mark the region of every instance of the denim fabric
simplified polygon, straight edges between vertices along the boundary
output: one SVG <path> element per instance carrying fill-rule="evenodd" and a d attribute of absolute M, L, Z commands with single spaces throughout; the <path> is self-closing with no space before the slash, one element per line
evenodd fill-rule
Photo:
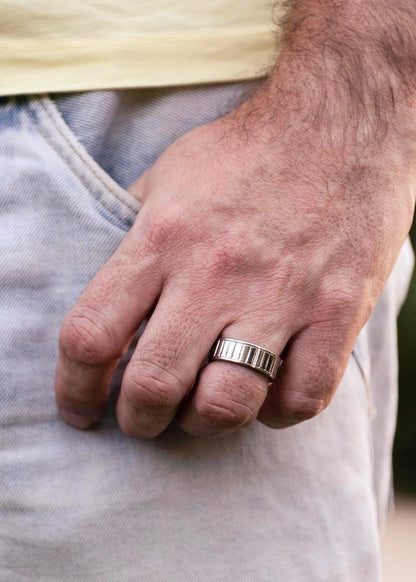
<path fill-rule="evenodd" d="M 395 317 L 407 287 L 413 259 L 408 241 L 371 318 L 360 336 L 341 384 L 330 407 L 314 419 L 284 431 L 276 431 L 257 423 L 232 436 L 212 441 L 186 436 L 174 424 L 152 441 L 135 441 L 120 433 L 113 410 L 127 353 L 112 382 L 110 406 L 99 426 L 83 433 L 64 424 L 57 411 L 53 394 L 59 328 L 65 316 L 86 285 L 114 251 L 135 219 L 141 205 L 124 189 L 159 156 L 165 147 L 188 129 L 214 119 L 239 97 L 239 84 L 174 89 L 91 92 L 74 96 L 13 98 L 0 100 L 0 453 L 0 582 L 128 582 L 197 581 L 230 582 L 380 582 L 378 525 L 386 515 L 391 483 L 391 451 L 397 399 Z"/>

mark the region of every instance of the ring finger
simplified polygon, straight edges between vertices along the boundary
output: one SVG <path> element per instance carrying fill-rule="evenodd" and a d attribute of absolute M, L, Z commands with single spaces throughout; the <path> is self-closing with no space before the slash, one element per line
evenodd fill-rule
<path fill-rule="evenodd" d="M 267 396 L 270 379 L 264 374 L 234 362 L 214 361 L 202 369 L 194 393 L 193 398 L 186 402 L 178 417 L 178 423 L 186 432 L 198 436 L 221 436 L 239 429 L 253 422 L 256 418 L 261 407 Z M 252 324 L 236 323 L 223 329 L 220 336 L 234 338 L 261 346 L 276 354 L 281 353 L 289 336 L 282 328 L 271 335 L 255 329 Z"/>

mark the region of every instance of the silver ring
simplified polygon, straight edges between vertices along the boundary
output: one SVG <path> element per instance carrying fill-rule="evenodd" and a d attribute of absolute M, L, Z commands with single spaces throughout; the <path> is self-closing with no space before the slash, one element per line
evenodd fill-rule
<path fill-rule="evenodd" d="M 278 355 L 257 345 L 239 340 L 223 337 L 219 337 L 213 345 L 210 354 L 210 361 L 219 360 L 240 364 L 251 368 L 256 371 L 266 375 L 272 382 L 276 377 L 278 369 L 283 361 Z"/>

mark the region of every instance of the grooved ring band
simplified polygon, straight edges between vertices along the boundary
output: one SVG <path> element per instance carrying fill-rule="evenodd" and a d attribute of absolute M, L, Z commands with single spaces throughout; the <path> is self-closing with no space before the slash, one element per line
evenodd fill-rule
<path fill-rule="evenodd" d="M 283 361 L 278 355 L 257 345 L 239 340 L 223 337 L 219 337 L 212 346 L 209 359 L 212 361 L 217 360 L 230 362 L 242 365 L 250 368 L 262 374 L 267 376 L 269 380 L 273 381 L 276 377 L 278 369 Z"/>

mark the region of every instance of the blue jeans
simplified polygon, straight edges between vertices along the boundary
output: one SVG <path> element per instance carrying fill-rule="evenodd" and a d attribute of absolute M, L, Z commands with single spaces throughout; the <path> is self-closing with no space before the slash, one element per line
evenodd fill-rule
<path fill-rule="evenodd" d="M 187 130 L 215 119 L 235 102 L 244 83 L 176 89 L 105 91 L 55 97 L 3 98 L 0 102 L 0 371 L 0 582 L 212 581 L 217 582 L 376 582 L 380 581 L 379 526 L 387 512 L 391 490 L 391 451 L 395 422 L 397 392 L 396 315 L 407 289 L 413 258 L 407 241 L 371 318 L 360 335 L 341 384 L 330 407 L 314 419 L 279 432 L 257 423 L 236 434 L 214 441 L 189 437 L 173 425 L 152 441 L 134 441 L 120 432 L 113 412 L 127 353 L 112 381 L 110 406 L 98 427 L 82 433 L 64 424 L 57 411 L 53 394 L 59 330 L 64 317 L 92 277 L 110 257 L 140 211 L 140 204 L 125 190 L 170 144 Z"/>

